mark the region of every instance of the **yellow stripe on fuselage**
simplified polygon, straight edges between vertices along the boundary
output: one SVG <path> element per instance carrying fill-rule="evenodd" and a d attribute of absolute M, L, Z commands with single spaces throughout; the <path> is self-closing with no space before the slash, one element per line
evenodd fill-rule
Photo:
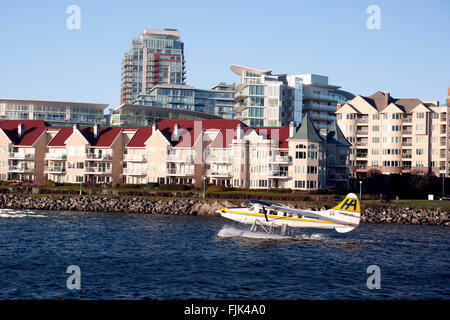
<path fill-rule="evenodd" d="M 267 214 L 268 219 L 269 218 L 278 219 L 282 219 L 296 221 L 312 222 L 317 223 L 337 224 L 339 224 L 346 225 L 346 224 L 334 222 L 315 220 L 314 220 L 299 218 L 274 216 L 274 215 Z M 260 217 L 264 217 L 264 214 L 256 213 L 232 211 L 227 209 L 221 209 L 222 213 L 223 212 L 238 214 L 247 215 Z"/>

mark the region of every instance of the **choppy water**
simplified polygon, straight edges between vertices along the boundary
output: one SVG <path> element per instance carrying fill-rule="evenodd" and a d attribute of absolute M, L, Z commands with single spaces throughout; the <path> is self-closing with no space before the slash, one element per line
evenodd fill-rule
<path fill-rule="evenodd" d="M 401 225 L 363 224 L 348 234 L 339 234 L 334 231 L 300 230 L 295 238 L 279 239 L 244 238 L 246 227 L 218 217 L 192 217 L 59 212 L 0 210 L 0 299 L 60 299 L 71 298 L 94 299 L 354 299 L 448 299 L 450 291 L 450 244 L 448 227 Z M 69 265 L 78 265 L 81 271 L 81 290 L 69 290 L 65 284 L 69 276 L 65 271 Z M 379 265 L 381 273 L 381 289 L 369 290 L 366 285 L 369 265 Z"/>

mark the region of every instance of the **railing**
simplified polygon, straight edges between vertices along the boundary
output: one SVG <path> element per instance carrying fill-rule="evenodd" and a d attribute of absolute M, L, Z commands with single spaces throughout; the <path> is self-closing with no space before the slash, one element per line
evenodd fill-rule
<path fill-rule="evenodd" d="M 212 177 L 226 177 L 228 178 L 232 176 L 232 172 L 228 171 L 220 171 L 210 170 L 206 172 L 206 175 Z"/>
<path fill-rule="evenodd" d="M 278 155 L 270 157 L 269 162 L 272 163 L 291 163 L 292 161 L 292 157 L 290 156 L 285 156 Z"/>
<path fill-rule="evenodd" d="M 89 160 L 98 160 L 102 161 L 103 160 L 107 161 L 111 161 L 113 157 L 112 156 L 111 154 L 103 154 L 87 153 L 86 155 L 86 159 Z"/>
<path fill-rule="evenodd" d="M 30 153 L 9 153 L 9 158 L 14 159 L 32 160 L 34 160 L 35 156 L 34 154 Z"/>
<path fill-rule="evenodd" d="M 65 167 L 55 167 L 47 166 L 44 168 L 44 172 L 49 173 L 65 173 L 66 171 Z"/>
<path fill-rule="evenodd" d="M 403 118 L 403 122 L 406 123 L 411 123 L 412 121 L 412 117 L 407 117 L 409 118 Z"/>
<path fill-rule="evenodd" d="M 356 146 L 367 146 L 368 144 L 368 142 L 366 141 L 357 141 L 356 144 Z"/>
<path fill-rule="evenodd" d="M 173 162 L 193 163 L 193 157 L 192 155 L 180 154 L 169 154 L 167 158 L 168 161 Z"/>
<path fill-rule="evenodd" d="M 287 171 L 274 170 L 269 172 L 269 178 L 288 178 L 288 171 Z"/>
<path fill-rule="evenodd" d="M 145 168 L 126 168 L 123 170 L 123 174 L 128 175 L 147 175 L 147 169 Z"/>
<path fill-rule="evenodd" d="M 402 146 L 412 146 L 412 142 L 402 142 Z"/>
<path fill-rule="evenodd" d="M 368 123 L 368 118 L 357 118 L 356 121 L 358 123 Z"/>
<path fill-rule="evenodd" d="M 25 173 L 28 172 L 34 172 L 34 167 L 15 166 L 11 165 L 9 166 L 8 167 L 8 171 L 21 172 Z"/>
<path fill-rule="evenodd" d="M 146 155 L 138 154 L 125 154 L 124 156 L 124 160 L 127 161 L 137 161 L 142 162 L 147 161 L 147 159 Z"/>
<path fill-rule="evenodd" d="M 50 160 L 65 160 L 67 159 L 67 155 L 65 154 L 58 154 L 46 153 L 45 155 L 45 159 Z"/>
<path fill-rule="evenodd" d="M 169 175 L 186 176 L 190 176 L 194 175 L 194 170 L 184 170 L 176 168 L 167 168 L 166 170 L 166 174 Z"/>
<path fill-rule="evenodd" d="M 102 174 L 111 174 L 112 172 L 112 170 L 111 169 L 95 167 L 86 167 L 85 170 L 86 173 L 92 173 L 97 174 L 95 173 Z"/>
<path fill-rule="evenodd" d="M 401 155 L 403 156 L 401 157 L 406 158 L 412 158 L 412 154 L 406 153 L 405 153 Z"/>
<path fill-rule="evenodd" d="M 356 132 L 357 134 L 368 135 L 368 131 L 366 130 L 357 130 Z"/>
<path fill-rule="evenodd" d="M 412 130 L 403 130 L 402 133 L 405 134 L 412 134 Z"/>
<path fill-rule="evenodd" d="M 212 163 L 233 163 L 233 157 L 229 156 L 210 156 L 208 157 L 207 157 L 206 161 Z"/>

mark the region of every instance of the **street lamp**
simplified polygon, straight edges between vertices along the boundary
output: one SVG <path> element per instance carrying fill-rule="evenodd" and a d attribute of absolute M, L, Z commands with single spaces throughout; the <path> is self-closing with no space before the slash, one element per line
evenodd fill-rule
<path fill-rule="evenodd" d="M 360 203 L 362 200 L 362 181 L 361 180 L 359 181 L 360 187 Z"/>
<path fill-rule="evenodd" d="M 203 179 L 203 198 L 205 198 L 206 194 L 206 181 L 207 177 L 204 176 Z"/>

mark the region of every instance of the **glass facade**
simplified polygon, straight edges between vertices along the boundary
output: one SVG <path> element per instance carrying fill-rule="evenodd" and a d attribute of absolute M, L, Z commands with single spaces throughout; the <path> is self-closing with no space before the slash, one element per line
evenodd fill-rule
<path fill-rule="evenodd" d="M 141 94 L 150 94 L 151 88 L 158 84 L 185 84 L 184 45 L 180 38 L 178 30 L 168 29 L 163 30 L 146 30 L 140 34 L 138 39 L 133 39 L 130 51 L 124 55 L 122 63 L 122 76 L 121 99 L 121 104 L 130 104 Z"/>
<path fill-rule="evenodd" d="M 77 103 L 42 101 L 24 100 L 20 102 L 15 102 L 11 100 L 4 99 L 0 99 L 0 118 L 5 119 L 41 120 L 49 122 L 51 125 L 60 126 L 69 126 L 75 123 L 83 125 L 93 125 L 97 123 L 102 124 L 104 123 L 104 110 L 108 105 L 86 103 L 86 104 Z"/>

